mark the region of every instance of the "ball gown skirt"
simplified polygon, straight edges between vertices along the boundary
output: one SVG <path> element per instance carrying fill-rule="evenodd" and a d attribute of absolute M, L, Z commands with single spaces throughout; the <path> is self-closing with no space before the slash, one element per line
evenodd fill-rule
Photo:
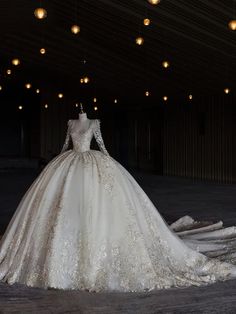
<path fill-rule="evenodd" d="M 235 260 L 235 227 L 223 228 L 221 223 L 200 227 L 188 216 L 182 218 L 170 226 L 168 226 L 145 193 L 129 173 L 107 153 L 102 139 L 99 120 L 90 120 L 88 129 L 81 133 L 78 120 L 69 120 L 65 143 L 61 153 L 50 162 L 36 179 L 23 197 L 1 241 L 0 248 L 0 280 L 12 284 L 16 282 L 35 287 L 66 289 L 76 289 L 94 291 L 143 291 L 173 287 L 182 287 L 206 284 L 235 277 L 236 268 L 233 264 Z M 90 143 L 93 135 L 97 141 L 101 151 L 90 150 Z M 73 142 L 73 150 L 67 150 L 70 137 Z"/>

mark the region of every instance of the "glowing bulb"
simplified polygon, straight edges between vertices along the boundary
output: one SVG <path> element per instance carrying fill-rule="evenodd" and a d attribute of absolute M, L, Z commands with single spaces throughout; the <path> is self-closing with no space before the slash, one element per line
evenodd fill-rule
<path fill-rule="evenodd" d="M 80 80 L 81 85 L 82 84 L 84 83 L 84 79 L 82 77 Z"/>
<path fill-rule="evenodd" d="M 29 83 L 26 83 L 25 86 L 28 90 L 29 89 L 33 86 Z"/>
<path fill-rule="evenodd" d="M 75 107 L 78 107 L 80 105 L 77 103 L 76 102 Z"/>
<path fill-rule="evenodd" d="M 34 12 L 35 17 L 39 19 L 43 19 L 47 17 L 47 11 L 43 8 L 36 8 Z"/>
<path fill-rule="evenodd" d="M 145 97 L 146 95 L 147 97 L 150 95 L 149 91 L 146 91 L 145 93 Z"/>
<path fill-rule="evenodd" d="M 40 51 L 41 54 L 45 54 L 46 53 L 46 49 L 45 48 L 41 48 Z"/>
<path fill-rule="evenodd" d="M 94 106 L 94 110 L 97 111 L 98 109 L 98 107 L 96 106 Z"/>
<path fill-rule="evenodd" d="M 190 101 L 191 100 L 193 99 L 193 95 L 190 94 L 188 97 Z"/>
<path fill-rule="evenodd" d="M 225 88 L 224 90 L 225 94 L 229 94 L 230 93 L 230 89 L 229 88 Z"/>
<path fill-rule="evenodd" d="M 167 101 L 168 99 L 167 95 L 166 97 L 165 95 L 163 98 L 164 101 Z"/>
<path fill-rule="evenodd" d="M 48 108 L 48 104 L 46 104 L 43 106 L 47 109 Z"/>
<path fill-rule="evenodd" d="M 20 60 L 18 58 L 14 58 L 12 61 L 12 64 L 16 66 L 18 66 L 20 64 Z"/>
<path fill-rule="evenodd" d="M 150 4 L 155 5 L 159 4 L 161 0 L 148 0 L 148 1 Z"/>
<path fill-rule="evenodd" d="M 40 92 L 40 90 L 38 89 L 36 89 L 36 93 L 39 94 Z"/>
<path fill-rule="evenodd" d="M 63 94 L 61 93 L 59 93 L 58 96 L 58 98 L 62 99 L 63 98 Z"/>
<path fill-rule="evenodd" d="M 149 26 L 151 22 L 152 21 L 148 18 L 145 18 L 143 21 L 143 22 L 145 26 Z"/>
<path fill-rule="evenodd" d="M 23 109 L 23 106 L 18 106 L 18 109 L 21 110 Z"/>
<path fill-rule="evenodd" d="M 136 40 L 136 44 L 139 45 L 143 45 L 144 41 L 144 38 L 142 37 L 137 37 Z"/>
<path fill-rule="evenodd" d="M 164 61 L 163 60 L 162 65 L 164 68 L 168 68 L 170 65 L 168 61 Z"/>
<path fill-rule="evenodd" d="M 231 20 L 228 24 L 228 26 L 230 29 L 235 31 L 236 29 L 236 20 Z"/>
<path fill-rule="evenodd" d="M 117 103 L 119 101 L 116 99 L 114 99 L 114 103 Z"/>
<path fill-rule="evenodd" d="M 2 86 L 0 86 L 0 92 L 2 90 Z"/>
<path fill-rule="evenodd" d="M 93 98 L 93 102 L 96 103 L 97 102 L 97 98 Z"/>
<path fill-rule="evenodd" d="M 71 28 L 71 32 L 74 34 L 78 34 L 80 31 L 80 27 L 77 25 L 73 25 Z"/>
<path fill-rule="evenodd" d="M 83 79 L 85 84 L 89 83 L 90 80 L 89 77 L 85 76 L 87 77 L 83 77 L 85 78 Z"/>
<path fill-rule="evenodd" d="M 12 72 L 11 69 L 7 69 L 6 73 L 9 75 L 11 75 Z"/>

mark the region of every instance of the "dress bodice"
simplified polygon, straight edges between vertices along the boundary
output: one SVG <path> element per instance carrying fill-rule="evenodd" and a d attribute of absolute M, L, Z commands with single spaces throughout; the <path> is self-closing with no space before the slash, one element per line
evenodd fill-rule
<path fill-rule="evenodd" d="M 70 138 L 72 139 L 73 147 L 74 152 L 82 153 L 90 150 L 90 147 L 91 141 L 93 137 L 94 136 L 98 144 L 99 148 L 104 154 L 108 155 L 108 153 L 105 147 L 101 133 L 100 126 L 100 121 L 96 119 L 94 120 L 89 120 L 89 124 L 87 130 L 81 130 L 79 126 L 78 120 L 69 120 L 68 123 L 68 127 L 66 137 L 61 153 L 67 150 L 67 149 L 69 145 Z"/>

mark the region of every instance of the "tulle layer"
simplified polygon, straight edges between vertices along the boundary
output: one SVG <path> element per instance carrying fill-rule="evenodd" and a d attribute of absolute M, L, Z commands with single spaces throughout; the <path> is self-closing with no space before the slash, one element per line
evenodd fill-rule
<path fill-rule="evenodd" d="M 49 163 L 28 190 L 18 207 L 1 241 L 0 252 L 0 279 L 11 284 L 17 282 L 36 287 L 52 287 L 62 289 L 86 289 L 90 291 L 140 291 L 192 285 L 199 285 L 229 278 L 235 276 L 235 267 L 225 261 L 232 260 L 234 243 L 235 229 L 220 229 L 212 226 L 197 228 L 191 218 L 183 218 L 169 228 L 147 196 L 130 174 L 116 161 L 98 151 L 89 150 L 81 154 L 71 150 L 59 155 Z M 216 259 L 210 259 L 207 255 L 220 258 L 224 261 L 220 262 Z M 205 255 L 198 253 L 203 251 Z"/>

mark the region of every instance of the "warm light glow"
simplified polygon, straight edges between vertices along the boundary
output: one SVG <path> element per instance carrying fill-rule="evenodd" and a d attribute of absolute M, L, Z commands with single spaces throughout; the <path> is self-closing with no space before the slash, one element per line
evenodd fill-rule
<path fill-rule="evenodd" d="M 43 19 L 47 17 L 47 11 L 43 8 L 36 8 L 34 12 L 35 17 L 39 19 Z"/>
<path fill-rule="evenodd" d="M 14 58 L 12 61 L 12 64 L 16 66 L 18 66 L 20 64 L 20 60 L 18 58 Z"/>
<path fill-rule="evenodd" d="M 228 23 L 228 27 L 232 30 L 236 30 L 236 20 L 232 20 Z"/>
<path fill-rule="evenodd" d="M 230 93 L 230 89 L 229 88 L 225 88 L 224 90 L 225 94 L 229 94 Z"/>
<path fill-rule="evenodd" d="M 114 99 L 114 103 L 117 103 L 119 101 L 116 99 Z"/>
<path fill-rule="evenodd" d="M 161 0 L 148 0 L 149 3 L 155 5 L 159 4 Z"/>
<path fill-rule="evenodd" d="M 21 110 L 23 109 L 23 106 L 19 106 L 18 109 Z"/>
<path fill-rule="evenodd" d="M 97 98 L 94 98 L 93 101 L 95 104 L 97 102 Z"/>
<path fill-rule="evenodd" d="M 46 49 L 45 48 L 41 48 L 40 51 L 41 54 L 45 54 L 46 53 Z"/>
<path fill-rule="evenodd" d="M 76 102 L 75 107 L 78 107 L 80 105 L 77 103 Z"/>
<path fill-rule="evenodd" d="M 40 90 L 38 89 L 36 89 L 36 93 L 39 94 L 40 92 Z"/>
<path fill-rule="evenodd" d="M 145 93 L 145 97 L 146 95 L 147 97 L 150 95 L 149 91 L 146 91 Z"/>
<path fill-rule="evenodd" d="M 9 75 L 11 75 L 12 72 L 11 69 L 7 69 L 6 73 Z"/>
<path fill-rule="evenodd" d="M 152 21 L 148 18 L 145 18 L 143 21 L 143 22 L 145 26 L 149 26 L 151 22 Z"/>
<path fill-rule="evenodd" d="M 80 31 L 80 27 L 77 25 L 73 25 L 71 28 L 71 32 L 74 34 L 78 34 Z"/>
<path fill-rule="evenodd" d="M 0 86 L 0 92 L 2 90 L 2 86 Z"/>
<path fill-rule="evenodd" d="M 94 110 L 97 111 L 98 109 L 98 107 L 96 106 L 94 106 Z"/>
<path fill-rule="evenodd" d="M 191 94 L 188 96 L 189 100 L 192 100 L 193 98 L 193 96 Z"/>
<path fill-rule="evenodd" d="M 89 77 L 86 76 L 86 78 L 85 76 L 83 80 L 85 84 L 89 83 L 90 80 Z"/>
<path fill-rule="evenodd" d="M 139 45 L 143 45 L 144 41 L 144 38 L 142 37 L 137 37 L 136 40 L 136 44 Z"/>
<path fill-rule="evenodd" d="M 46 104 L 43 106 L 47 109 L 48 108 L 48 104 Z"/>
<path fill-rule="evenodd" d="M 63 98 L 63 94 L 61 93 L 59 93 L 58 96 L 58 98 L 62 99 Z"/>
<path fill-rule="evenodd" d="M 84 83 L 84 79 L 82 77 L 80 80 L 81 85 L 82 84 Z"/>
<path fill-rule="evenodd" d="M 163 60 L 162 65 L 164 68 L 168 68 L 170 65 L 168 61 L 164 61 Z"/>
<path fill-rule="evenodd" d="M 166 97 L 165 95 L 163 98 L 164 101 L 167 101 L 168 99 L 167 95 Z"/>
<path fill-rule="evenodd" d="M 33 86 L 29 83 L 26 83 L 25 86 L 28 90 L 29 89 Z"/>

